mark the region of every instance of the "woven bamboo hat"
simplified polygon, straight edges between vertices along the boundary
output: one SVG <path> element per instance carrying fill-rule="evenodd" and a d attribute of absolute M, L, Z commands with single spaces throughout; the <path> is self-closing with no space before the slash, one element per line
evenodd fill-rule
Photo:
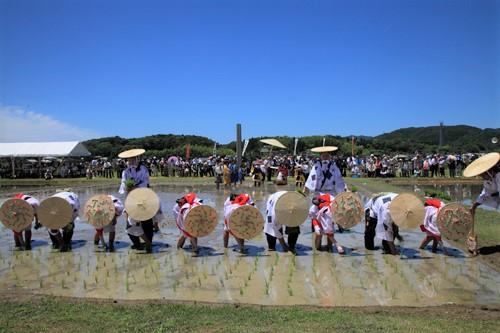
<path fill-rule="evenodd" d="M 466 177 L 473 177 L 481 174 L 487 171 L 496 165 L 500 160 L 500 153 L 494 152 L 485 155 L 475 160 L 468 166 L 466 168 L 462 174 Z"/>
<path fill-rule="evenodd" d="M 64 199 L 59 197 L 49 197 L 41 202 L 40 206 L 38 210 L 38 217 L 41 224 L 46 227 L 50 229 L 58 229 L 64 227 L 72 221 L 73 217 L 73 209 L 70 203 Z"/>
<path fill-rule="evenodd" d="M 217 213 L 215 209 L 207 205 L 200 205 L 192 208 L 188 213 L 184 221 L 185 231 L 194 237 L 203 237 L 208 235 L 212 233 L 215 229 L 217 225 Z"/>
<path fill-rule="evenodd" d="M 84 215 L 87 221 L 96 228 L 100 229 L 107 225 L 111 223 L 115 215 L 115 208 L 111 197 L 105 194 L 101 194 L 92 197 L 87 201 L 84 207 Z"/>
<path fill-rule="evenodd" d="M 353 227 L 357 225 L 361 220 L 364 215 L 364 211 L 363 204 L 358 194 L 351 192 L 343 192 L 337 195 L 332 203 L 332 210 L 334 221 L 343 228 L 348 229 Z"/>
<path fill-rule="evenodd" d="M 319 153 L 332 152 L 338 150 L 338 147 L 334 146 L 322 146 L 320 147 L 315 147 L 310 150 L 313 152 Z"/>
<path fill-rule="evenodd" d="M 304 223 L 308 215 L 309 206 L 307 200 L 304 195 L 294 191 L 290 191 L 280 196 L 275 205 L 275 213 L 276 221 L 281 224 L 291 227 L 295 227 L 299 226 Z"/>
<path fill-rule="evenodd" d="M 441 208 L 440 209 L 437 216 L 437 226 L 443 238 L 455 241 L 468 239 L 467 238 L 473 226 L 473 217 L 469 210 L 466 207 L 459 203 L 455 202 L 456 203 L 450 203 Z"/>
<path fill-rule="evenodd" d="M 19 232 L 30 226 L 33 220 L 34 216 L 34 210 L 32 206 L 26 201 L 22 199 L 7 199 L 2 205 L 0 209 L 0 220 L 6 228 Z"/>
<path fill-rule="evenodd" d="M 142 155 L 145 151 L 144 149 L 132 149 L 120 153 L 118 156 L 120 158 L 130 158 Z"/>
<path fill-rule="evenodd" d="M 148 188 L 137 188 L 129 192 L 125 201 L 125 208 L 128 214 L 132 218 L 137 221 L 146 221 L 150 219 L 156 215 L 160 207 L 160 201 L 156 193 L 152 190 Z"/>
<path fill-rule="evenodd" d="M 391 202 L 389 206 L 389 212 L 392 219 L 400 228 L 409 229 L 414 229 L 418 227 L 422 223 L 425 216 L 425 209 L 422 201 L 416 195 L 409 193 L 403 193 L 396 196 Z"/>
<path fill-rule="evenodd" d="M 264 224 L 264 219 L 260 211 L 256 207 L 249 205 L 245 205 L 237 208 L 233 211 L 229 217 L 229 228 L 234 235 L 239 238 L 244 239 L 251 239 L 262 233 Z"/>

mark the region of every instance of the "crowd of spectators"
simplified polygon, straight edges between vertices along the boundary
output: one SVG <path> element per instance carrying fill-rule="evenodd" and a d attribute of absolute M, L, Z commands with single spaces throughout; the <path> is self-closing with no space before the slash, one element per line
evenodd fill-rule
<path fill-rule="evenodd" d="M 245 176 L 251 176 L 256 182 L 271 181 L 273 177 L 281 177 L 280 180 L 285 182 L 288 177 L 292 176 L 298 181 L 307 179 L 309 172 L 317 157 L 306 155 L 294 156 L 279 154 L 275 154 L 265 158 L 249 161 L 244 159 L 239 169 L 235 158 L 214 156 L 208 157 L 196 157 L 190 160 L 174 156 L 162 158 L 153 157 L 144 159 L 143 163 L 147 166 L 151 176 L 180 177 L 214 177 L 217 184 L 232 185 L 243 182 Z M 344 176 L 357 177 L 379 177 L 383 178 L 394 177 L 458 177 L 466 166 L 480 155 L 474 154 L 424 154 L 416 153 L 412 155 L 370 155 L 365 157 L 353 156 L 346 157 L 339 155 L 335 156 L 336 162 Z M 89 179 L 100 177 L 108 178 L 121 177 L 122 172 L 126 167 L 124 160 L 95 157 L 88 159 L 57 159 L 29 160 L 17 159 L 16 164 L 16 178 L 41 178 L 50 179 L 54 177 L 61 178 L 85 177 Z M 12 166 L 9 159 L 0 160 L 0 178 L 12 178 Z"/>

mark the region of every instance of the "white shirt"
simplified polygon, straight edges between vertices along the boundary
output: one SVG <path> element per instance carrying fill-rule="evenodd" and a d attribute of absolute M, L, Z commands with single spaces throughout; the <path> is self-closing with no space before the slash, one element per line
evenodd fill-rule
<path fill-rule="evenodd" d="M 376 232 L 377 238 L 388 241 L 393 241 L 394 239 L 392 225 L 392 220 L 389 213 L 389 208 L 390 204 L 394 198 L 399 194 L 396 193 L 388 193 L 378 197 L 374 200 L 370 200 L 368 204 L 372 205 L 369 207 L 370 211 L 370 217 L 377 219 Z"/>
<path fill-rule="evenodd" d="M 126 187 L 125 182 L 130 179 L 134 180 L 136 188 L 148 187 L 149 183 L 149 173 L 147 169 L 144 165 L 141 165 L 138 171 L 134 165 L 123 170 L 121 184 L 118 192 L 123 195 L 126 191 Z"/>
<path fill-rule="evenodd" d="M 479 204 L 483 204 L 487 201 L 488 204 L 492 204 L 494 208 L 498 208 L 500 204 L 500 198 L 498 193 L 500 189 L 500 172 L 495 174 L 495 177 L 491 180 L 485 180 L 483 184 L 483 189 L 479 196 L 478 196 L 476 200 Z M 492 196 L 492 195 L 496 193 L 496 196 Z"/>
<path fill-rule="evenodd" d="M 80 207 L 80 204 L 78 196 L 75 193 L 71 192 L 60 192 L 55 194 L 51 197 L 58 197 L 63 199 L 67 201 L 71 206 L 73 210 L 73 212 L 72 223 L 78 216 L 79 211 Z"/>
<path fill-rule="evenodd" d="M 346 186 L 340 171 L 333 160 L 325 160 L 317 162 L 311 171 L 305 184 L 305 187 L 312 191 L 323 192 L 328 193 L 332 193 L 336 195 L 346 190 Z M 327 176 L 325 179 L 325 175 Z"/>
<path fill-rule="evenodd" d="M 282 229 L 282 225 L 276 220 L 275 211 L 275 206 L 279 198 L 287 192 L 285 191 L 280 191 L 270 195 L 266 205 L 266 219 L 264 227 L 264 231 L 265 233 L 277 238 L 283 238 L 283 233 L 279 230 Z"/>

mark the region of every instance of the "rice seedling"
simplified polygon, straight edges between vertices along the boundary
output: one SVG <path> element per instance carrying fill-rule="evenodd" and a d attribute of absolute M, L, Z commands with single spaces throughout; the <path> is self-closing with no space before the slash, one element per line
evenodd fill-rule
<path fill-rule="evenodd" d="M 83 280 L 83 287 L 85 291 L 87 289 L 87 285 L 85 280 Z"/>
<path fill-rule="evenodd" d="M 224 282 L 222 278 L 219 278 L 219 280 L 221 287 L 225 288 L 224 287 Z"/>
<path fill-rule="evenodd" d="M 201 280 L 202 279 L 198 278 L 198 286 L 201 287 L 202 285 Z"/>
<path fill-rule="evenodd" d="M 242 297 L 244 293 L 243 292 L 243 288 L 240 287 L 240 294 Z"/>
<path fill-rule="evenodd" d="M 130 292 L 130 285 L 128 276 L 127 276 L 125 281 L 126 291 L 129 292 Z"/>
<path fill-rule="evenodd" d="M 288 294 L 289 296 L 293 296 L 293 290 L 290 285 L 289 283 L 287 287 Z"/>

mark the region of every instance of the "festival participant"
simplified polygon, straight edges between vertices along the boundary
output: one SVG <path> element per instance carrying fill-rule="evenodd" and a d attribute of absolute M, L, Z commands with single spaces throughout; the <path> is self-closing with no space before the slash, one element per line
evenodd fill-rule
<path fill-rule="evenodd" d="M 31 224 L 23 230 L 18 232 L 13 230 L 14 238 L 15 242 L 15 246 L 23 250 L 31 250 L 31 236 L 32 238 Z M 34 214 L 35 225 L 35 229 L 38 229 L 40 226 L 38 219 L 37 211 L 40 204 L 40 202 L 36 199 L 31 196 L 19 193 L 14 196 L 15 199 L 19 199 L 27 201 L 31 206 L 33 208 Z M 23 232 L 24 234 L 24 240 L 23 237 Z"/>
<path fill-rule="evenodd" d="M 309 216 L 311 217 L 315 235 L 315 247 L 319 252 L 321 249 L 323 236 L 327 236 L 327 249 L 330 253 L 332 250 L 332 246 L 334 244 L 339 254 L 344 254 L 345 252 L 342 246 L 338 244 L 334 236 L 333 219 L 331 206 L 334 198 L 331 194 L 321 194 L 313 199 L 313 204 L 309 210 Z"/>
<path fill-rule="evenodd" d="M 225 200 L 224 206 L 224 227 L 223 242 L 224 248 L 228 248 L 229 237 L 230 233 L 234 237 L 238 244 L 240 253 L 244 253 L 244 239 L 239 238 L 234 235 L 231 231 L 229 227 L 229 218 L 232 212 L 236 209 L 242 206 L 247 205 L 254 205 L 252 198 L 247 194 L 243 193 L 238 195 L 233 193 Z"/>
<path fill-rule="evenodd" d="M 445 250 L 441 238 L 439 230 L 437 226 L 437 216 L 440 208 L 444 206 L 444 203 L 438 199 L 429 198 L 426 199 L 424 204 L 425 208 L 425 215 L 423 223 L 420 227 L 422 231 L 426 233 L 426 237 L 422 241 L 419 247 L 421 249 L 425 248 L 429 242 L 433 241 L 432 251 L 434 254 L 437 250 L 437 246 L 440 244 L 444 252 Z"/>
<path fill-rule="evenodd" d="M 75 221 L 79 214 L 80 204 L 78 196 L 73 192 L 68 191 L 64 191 L 55 194 L 51 197 L 56 197 L 61 198 L 68 202 L 72 210 L 72 214 L 71 221 L 62 228 L 62 230 L 56 229 L 49 229 L 49 234 L 54 237 L 58 244 L 57 248 L 59 248 L 60 252 L 66 252 L 72 250 L 72 245 L 71 243 L 75 225 Z"/>
<path fill-rule="evenodd" d="M 149 187 L 149 172 L 146 166 L 139 160 L 139 156 L 145 153 L 145 149 L 132 149 L 119 153 L 118 158 L 126 159 L 127 168 L 123 170 L 121 184 L 119 190 L 120 194 L 131 193 L 129 192 L 136 188 L 140 188 Z M 126 214 L 127 226 L 127 233 L 133 244 L 131 248 L 142 249 L 140 238 L 141 236 L 146 242 L 146 251 L 151 254 L 152 251 L 152 243 L 155 230 L 158 230 L 158 225 L 155 225 L 153 219 L 150 219 L 146 221 L 135 221 Z"/>
<path fill-rule="evenodd" d="M 304 186 L 305 178 L 302 168 L 300 165 L 299 165 L 294 168 L 294 176 L 296 181 L 295 185 L 297 188 L 301 188 Z"/>
<path fill-rule="evenodd" d="M 464 170 L 463 175 L 466 177 L 480 176 L 484 180 L 483 185 L 483 189 L 472 205 L 471 210 L 472 215 L 474 215 L 477 207 L 483 204 L 489 204 L 497 210 L 500 204 L 500 198 L 499 194 L 500 188 L 500 153 L 493 152 L 485 155 L 475 160 Z"/>
<path fill-rule="evenodd" d="M 396 226 L 393 222 L 389 213 L 389 206 L 391 202 L 398 194 L 396 193 L 386 193 L 376 197 L 369 201 L 366 208 L 369 209 L 369 217 L 377 220 L 376 229 L 376 236 L 382 240 L 382 245 L 384 253 L 387 253 L 395 255 L 399 253 L 394 245 L 395 231 Z"/>
<path fill-rule="evenodd" d="M 269 251 L 275 251 L 276 240 L 277 238 L 285 252 L 290 251 L 295 254 L 296 252 L 295 248 L 300 232 L 300 225 L 304 222 L 307 217 L 308 209 L 307 201 L 303 195 L 296 192 L 279 191 L 271 195 L 268 199 L 266 207 L 266 222 L 264 226 Z M 283 232 L 283 226 L 286 226 L 285 232 L 288 236 L 287 242 L 285 242 Z"/>
<path fill-rule="evenodd" d="M 320 153 L 320 161 L 316 162 L 314 166 L 310 172 L 305 184 L 304 193 L 313 192 L 317 195 L 320 194 L 331 194 L 334 196 L 348 189 L 342 177 L 341 172 L 332 158 L 331 152 L 336 151 L 338 148 L 334 146 L 326 146 L 324 147 L 316 147 L 311 149 L 311 151 Z M 339 232 L 343 232 L 343 230 L 339 225 Z"/>
<path fill-rule="evenodd" d="M 121 200 L 111 195 L 108 195 L 111 199 L 115 208 L 115 215 L 111 223 L 107 225 L 103 228 L 97 228 L 94 237 L 94 244 L 98 245 L 100 241 L 105 247 L 108 252 L 114 252 L 114 243 L 116 231 L 117 218 L 122 215 L 124 210 L 124 206 Z M 108 233 L 108 243 L 105 242 L 104 233 Z"/>
<path fill-rule="evenodd" d="M 191 192 L 176 200 L 176 203 L 173 208 L 173 212 L 177 227 L 178 227 L 181 232 L 181 234 L 177 242 L 177 249 L 183 248 L 186 238 L 189 238 L 191 245 L 193 254 L 198 254 L 198 241 L 197 237 L 194 237 L 185 230 L 185 226 L 184 222 L 187 215 L 191 209 L 197 206 L 201 205 L 203 200 L 198 198 L 195 193 Z"/>

